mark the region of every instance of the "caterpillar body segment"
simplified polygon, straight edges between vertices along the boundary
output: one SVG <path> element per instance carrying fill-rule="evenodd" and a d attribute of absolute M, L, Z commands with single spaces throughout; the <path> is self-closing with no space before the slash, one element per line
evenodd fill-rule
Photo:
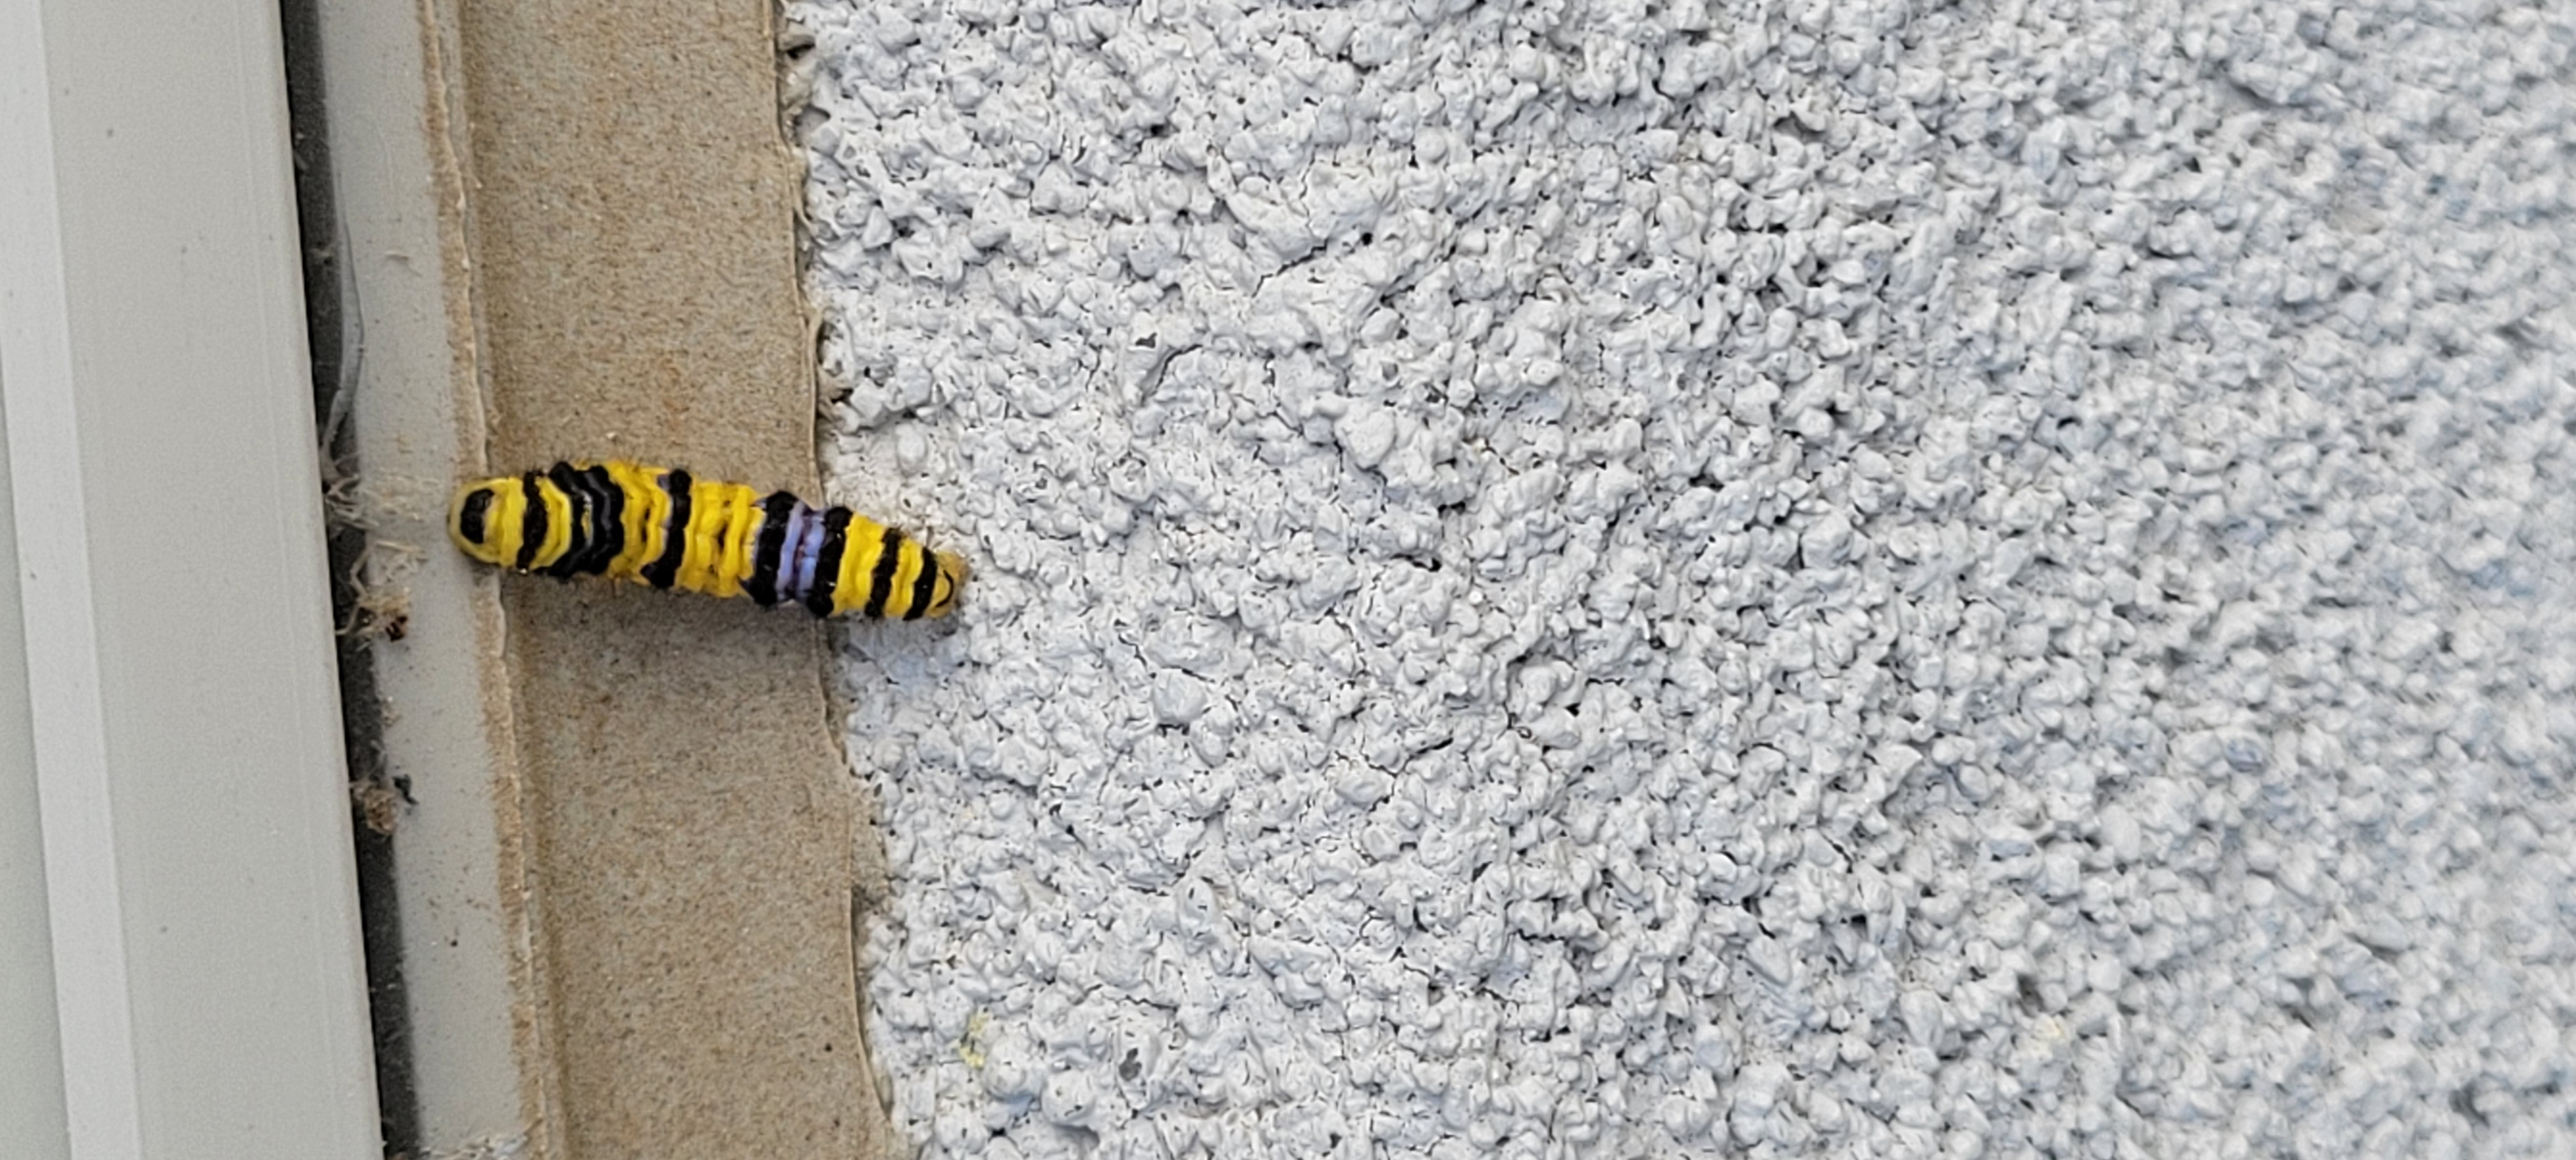
<path fill-rule="evenodd" d="M 961 556 L 929 549 L 901 532 L 838 506 L 817 510 L 786 491 L 763 495 L 748 486 L 692 477 L 689 472 L 614 460 L 603 462 L 560 462 L 545 471 L 469 482 L 459 487 L 451 503 L 449 531 L 462 552 L 488 564 L 563 578 L 596 575 L 724 597 L 747 596 L 762 606 L 797 603 L 816 615 L 908 619 L 948 615 L 969 573 Z"/>

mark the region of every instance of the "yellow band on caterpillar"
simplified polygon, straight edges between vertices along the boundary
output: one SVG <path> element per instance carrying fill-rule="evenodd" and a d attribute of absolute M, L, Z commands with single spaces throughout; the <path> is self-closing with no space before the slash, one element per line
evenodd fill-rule
<path fill-rule="evenodd" d="M 659 554 L 663 522 L 668 517 L 668 498 L 653 484 L 655 473 L 625 461 L 611 461 L 601 466 L 610 474 L 612 484 L 626 499 L 619 504 L 620 551 L 609 563 L 606 574 L 612 578 L 639 581 L 642 565 Z M 643 496 L 647 502 L 632 502 L 634 496 Z"/>
<path fill-rule="evenodd" d="M 902 620 L 944 616 L 952 611 L 969 572 L 962 556 L 934 551 L 893 529 L 839 507 L 817 510 L 784 491 L 763 496 L 747 486 L 693 478 L 685 471 L 610 460 L 603 463 L 559 463 L 546 471 L 466 483 L 453 496 L 449 522 L 451 537 L 466 554 L 485 563 L 564 578 L 588 574 L 727 597 L 746 594 L 762 606 L 796 602 L 820 616 L 853 614 Z"/>

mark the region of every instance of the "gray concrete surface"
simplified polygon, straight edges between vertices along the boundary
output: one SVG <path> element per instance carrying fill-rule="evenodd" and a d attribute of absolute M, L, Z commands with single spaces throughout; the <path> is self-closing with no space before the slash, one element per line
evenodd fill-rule
<path fill-rule="evenodd" d="M 2506 1156 L 2576 1151 L 2570 777 L 2576 777 L 2576 400 L 2567 243 L 2576 13 L 2563 4 L 1564 2 L 794 2 L 786 26 L 814 46 L 808 149 L 836 494 L 967 550 L 979 570 L 954 629 L 858 628 L 844 642 L 854 758 L 884 797 L 896 888 L 870 949 L 874 1045 L 895 1086 L 895 1126 L 929 1156 Z"/>

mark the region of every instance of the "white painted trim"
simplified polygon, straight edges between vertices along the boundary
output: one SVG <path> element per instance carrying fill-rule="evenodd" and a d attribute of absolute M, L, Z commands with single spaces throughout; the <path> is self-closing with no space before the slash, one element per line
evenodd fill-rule
<path fill-rule="evenodd" d="M 70 1155 L 76 1160 L 147 1155 L 364 1157 L 376 1151 L 372 1067 L 336 698 L 277 13 L 261 0 L 0 0 L 0 393 L 6 430 Z"/>
<path fill-rule="evenodd" d="M 67 1160 L 69 1148 L 49 900 L 26 667 L 16 659 L 26 655 L 23 620 L 6 611 L 20 607 L 19 565 L 14 534 L 4 422 L 0 424 L 0 1140 L 10 1141 L 14 1160 Z"/>
<path fill-rule="evenodd" d="M 39 5 L 18 0 L 0 7 L 0 76 L 9 87 L 0 122 L 0 333 L 0 387 L 6 391 L 9 459 L 47 895 L 68 1135 L 75 1157 L 141 1155 L 141 1123 L 125 941 L 88 557 L 68 288 L 65 279 L 47 42 Z"/>

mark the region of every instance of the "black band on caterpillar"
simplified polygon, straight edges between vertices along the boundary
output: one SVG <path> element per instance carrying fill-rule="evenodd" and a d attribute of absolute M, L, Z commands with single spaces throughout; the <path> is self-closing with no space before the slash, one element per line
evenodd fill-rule
<path fill-rule="evenodd" d="M 486 521 L 496 497 L 492 490 L 478 488 L 468 493 L 459 504 L 455 524 L 458 537 L 470 542 L 479 542 L 485 538 Z"/>
<path fill-rule="evenodd" d="M 753 557 L 753 572 L 743 587 L 754 601 L 765 608 L 778 602 L 778 579 L 783 566 L 791 562 L 783 560 L 786 539 L 792 527 L 791 517 L 800 503 L 791 493 L 779 490 L 762 501 L 762 518 Z"/>
<path fill-rule="evenodd" d="M 566 492 L 570 501 L 569 541 L 560 558 L 553 564 L 542 569 L 542 573 L 558 579 L 568 579 L 577 573 L 582 563 L 589 555 L 592 544 L 589 514 L 591 510 L 590 499 L 578 476 L 568 464 L 558 462 L 546 474 L 547 479 Z"/>
<path fill-rule="evenodd" d="M 828 616 L 835 605 L 838 588 L 837 582 L 847 555 L 847 530 L 853 514 L 842 508 L 833 508 L 824 515 L 824 531 L 813 581 L 806 602 L 809 609 L 817 616 Z"/>
<path fill-rule="evenodd" d="M 624 543 L 625 494 L 604 467 L 593 465 L 581 474 L 591 492 L 603 498 L 597 513 L 597 526 L 602 530 L 595 542 L 591 559 L 584 564 L 583 571 L 588 574 L 604 574 L 618 555 Z"/>
<path fill-rule="evenodd" d="M 894 528 L 886 527 L 881 530 L 879 551 L 870 578 L 870 590 L 864 613 L 871 618 L 883 617 L 894 586 L 893 581 L 900 563 L 901 533 Z"/>
<path fill-rule="evenodd" d="M 909 620 L 922 618 L 934 599 L 938 575 L 934 567 L 921 567 L 914 579 L 908 607 L 903 618 Z"/>
<path fill-rule="evenodd" d="M 544 493 L 540 491 L 536 473 L 530 472 L 521 477 L 522 493 L 525 502 L 516 567 L 523 571 L 531 569 L 549 532 L 549 519 Z"/>
<path fill-rule="evenodd" d="M 666 522 L 664 548 L 661 556 L 640 569 L 641 578 L 655 588 L 672 588 L 688 550 L 687 532 L 692 516 L 693 481 L 685 470 L 674 469 L 661 475 L 661 487 L 669 497 L 669 515 Z"/>

